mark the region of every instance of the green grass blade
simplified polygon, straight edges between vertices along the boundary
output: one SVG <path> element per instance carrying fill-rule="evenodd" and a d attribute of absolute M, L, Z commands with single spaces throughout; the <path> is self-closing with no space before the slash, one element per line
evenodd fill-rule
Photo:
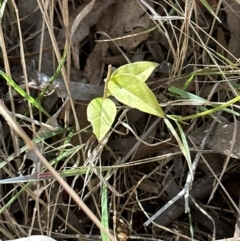
<path fill-rule="evenodd" d="M 164 120 L 168 128 L 172 134 L 175 138 L 181 150 L 187 161 L 189 168 L 191 174 L 193 175 L 192 171 L 191 164 L 192 163 L 189 149 L 187 141 L 184 133 L 182 129 L 177 120 L 169 116 L 166 117 L 168 117 L 175 121 L 179 130 L 181 137 L 182 138 L 180 138 L 175 129 L 175 128 L 170 121 L 166 118 L 164 118 Z"/>
<path fill-rule="evenodd" d="M 108 220 L 109 215 L 108 210 L 108 203 L 107 190 L 107 186 L 104 184 L 102 184 L 101 193 L 101 210 L 102 214 L 101 221 L 102 225 L 108 230 L 109 230 L 109 225 Z M 101 234 L 101 237 L 103 241 L 110 241 L 110 239 L 109 237 L 104 231 L 100 230 Z"/>
<path fill-rule="evenodd" d="M 0 210 L 0 214 L 1 214 L 7 209 L 11 206 L 11 203 L 12 205 L 15 200 L 16 202 L 16 200 L 21 194 L 22 193 L 30 186 L 30 183 L 28 183 L 23 187 L 21 187 L 23 188 L 9 200 Z"/>
<path fill-rule="evenodd" d="M 219 23 L 223 23 L 221 21 L 211 7 L 208 2 L 209 1 L 204 0 L 200 0 L 201 2 L 205 7 L 213 16 L 213 17 L 219 21 Z"/>
<path fill-rule="evenodd" d="M 33 140 L 34 144 L 37 144 L 41 142 L 41 141 L 42 138 L 44 140 L 57 135 L 67 132 L 72 131 L 72 128 L 69 127 L 65 128 L 60 127 L 59 129 L 52 131 L 49 132 L 45 134 L 41 137 L 41 139 L 40 139 L 38 138 L 34 138 Z M 7 158 L 0 163 L 0 168 L 4 167 L 7 163 L 13 160 L 16 156 L 16 154 L 11 154 L 13 155 L 8 156 L 8 158 Z M 24 146 L 19 150 L 18 155 L 26 151 L 29 148 L 26 146 Z"/>
<path fill-rule="evenodd" d="M 185 151 L 185 155 L 189 169 L 191 174 L 193 174 L 192 167 L 192 163 L 191 159 L 190 152 L 188 144 L 185 133 L 184 132 L 181 126 L 177 120 L 174 120 L 178 128 L 181 138 L 183 146 Z"/>
<path fill-rule="evenodd" d="M 169 91 L 175 94 L 177 94 L 184 98 L 195 100 L 198 100 L 210 105 L 211 106 L 215 107 L 219 107 L 221 105 L 213 104 L 205 99 L 203 98 L 188 92 L 186 92 L 186 91 L 173 86 L 170 86 L 169 89 Z M 237 116 L 240 116 L 240 113 L 237 112 L 233 110 L 226 108 L 222 108 L 221 110 Z M 203 107 L 204 106 L 199 106 L 200 109 L 204 111 L 208 111 L 207 108 Z M 214 118 L 215 118 L 214 115 L 210 114 L 209 115 Z"/>
<path fill-rule="evenodd" d="M 65 64 L 67 52 L 67 47 L 65 44 L 64 52 L 62 57 L 54 74 L 50 79 L 49 82 L 49 84 L 53 84 L 55 80 L 56 80 L 59 75 L 64 64 Z M 40 94 L 37 99 L 38 102 L 42 99 L 43 95 L 44 97 L 49 87 L 47 84 Z"/>
<path fill-rule="evenodd" d="M 29 102 L 35 107 L 38 109 L 48 117 L 50 117 L 50 116 L 39 103 L 39 102 L 35 100 L 32 96 L 28 95 L 21 87 L 17 85 L 13 79 L 12 79 L 2 71 L 0 69 L 0 75 L 6 80 L 8 84 L 12 86 L 15 91 L 20 94 L 23 98 Z"/>
<path fill-rule="evenodd" d="M 12 184 L 30 182 L 34 182 L 48 179 L 52 179 L 54 178 L 52 174 L 49 172 L 44 172 L 42 173 L 36 173 L 29 175 L 13 177 L 5 179 L 0 179 L 0 184 Z M 96 171 L 109 171 L 113 168 L 109 166 L 110 167 L 96 167 L 92 168 L 86 167 L 82 167 L 74 169 L 66 170 L 59 172 L 59 175 L 62 177 L 70 177 L 79 175 L 83 175 L 87 173 L 93 173 Z"/>
<path fill-rule="evenodd" d="M 193 80 L 195 76 L 194 72 L 188 79 L 182 88 L 184 90 L 188 89 L 187 88 Z"/>
<path fill-rule="evenodd" d="M 196 118 L 209 115 L 214 113 L 215 112 L 224 110 L 227 106 L 228 107 L 237 102 L 240 101 L 240 95 L 231 100 L 212 109 L 192 115 L 184 117 L 179 118 L 183 121 Z M 237 114 L 238 116 L 240 115 L 238 114 Z"/>
<path fill-rule="evenodd" d="M 83 143 L 82 145 L 75 147 L 74 148 L 65 150 L 60 152 L 60 154 L 55 158 L 50 161 L 50 164 L 53 165 L 59 162 L 60 161 L 66 159 L 64 158 L 69 158 L 70 156 L 74 154 L 81 149 L 84 145 Z"/>

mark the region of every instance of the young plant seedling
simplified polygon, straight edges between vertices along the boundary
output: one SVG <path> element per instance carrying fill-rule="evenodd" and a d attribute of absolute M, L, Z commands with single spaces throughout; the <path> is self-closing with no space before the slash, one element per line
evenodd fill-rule
<path fill-rule="evenodd" d="M 141 111 L 163 118 L 164 114 L 153 92 L 149 88 L 145 82 L 151 74 L 158 64 L 153 62 L 141 61 L 143 62 L 138 62 L 124 65 L 116 70 L 111 74 L 111 69 L 109 69 L 107 76 L 105 80 L 105 89 L 103 97 L 96 98 L 91 101 L 88 106 L 87 110 L 87 114 L 88 120 L 91 124 L 93 128 L 93 132 L 96 136 L 99 142 L 103 139 L 107 133 L 111 128 L 114 121 L 117 113 L 117 109 L 115 104 L 112 100 L 107 97 L 113 96 L 120 102 L 132 108 L 135 108 Z"/>

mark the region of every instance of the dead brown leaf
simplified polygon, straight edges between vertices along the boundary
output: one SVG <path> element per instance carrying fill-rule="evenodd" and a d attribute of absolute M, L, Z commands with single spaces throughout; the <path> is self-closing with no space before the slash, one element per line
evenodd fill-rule
<path fill-rule="evenodd" d="M 240 38 L 240 18 L 239 20 L 240 5 L 238 1 L 233 0 L 229 0 L 227 1 L 223 1 L 224 9 L 227 15 L 227 22 L 228 28 L 231 34 L 231 38 L 228 44 L 228 49 L 230 53 L 229 53 L 227 57 L 230 61 L 235 62 L 237 58 L 240 58 L 240 50 L 239 46 Z"/>
<path fill-rule="evenodd" d="M 80 42 L 89 35 L 90 29 L 92 26 L 96 24 L 99 19 L 102 15 L 103 11 L 110 5 L 118 1 L 116 0 L 109 0 L 107 1 L 96 1 L 93 6 L 92 6 L 87 10 L 89 10 L 87 14 L 85 13 L 86 9 L 84 8 L 88 6 L 88 4 L 83 4 L 81 5 L 72 12 L 70 12 L 69 21 L 72 32 L 74 33 L 71 40 L 73 45 Z M 65 36 L 65 28 L 63 28 L 59 33 L 57 38 L 58 42 L 62 42 L 64 40 Z M 76 18 L 80 18 L 84 10 L 84 17 L 79 20 L 79 19 Z"/>
<path fill-rule="evenodd" d="M 218 153 L 220 153 L 224 155 L 228 155 L 232 144 L 232 140 L 234 131 L 234 123 L 227 124 L 225 123 L 218 123 L 215 128 L 214 133 L 211 134 L 210 137 L 207 142 L 209 148 L 214 151 Z M 205 134 L 205 132 L 208 128 L 204 127 L 199 129 L 191 135 L 196 144 L 200 144 Z M 233 148 L 232 153 L 231 151 L 230 156 L 236 158 L 240 158 L 240 148 L 239 144 L 240 140 L 240 135 L 236 134 L 236 139 Z M 236 132 L 239 133 L 240 131 L 240 125 L 238 122 L 237 125 Z"/>
<path fill-rule="evenodd" d="M 149 36 L 149 33 L 139 34 L 153 26 L 153 23 L 144 9 L 140 6 L 138 2 L 134 0 L 124 0 L 116 3 L 116 4 L 109 6 L 99 20 L 96 26 L 97 31 L 105 32 L 108 35 L 113 39 L 115 38 L 119 38 L 116 42 L 118 46 L 123 48 L 126 51 L 133 50 L 142 42 Z M 109 46 L 112 53 L 119 54 L 119 50 L 117 50 L 115 45 L 110 42 L 108 44 L 99 42 L 101 43 L 97 43 L 93 51 L 88 58 L 86 66 L 84 71 L 85 77 L 90 83 L 94 84 L 99 82 L 101 70 L 102 70 L 102 63 L 100 59 L 105 57 Z M 130 36 L 126 38 L 121 38 L 119 37 Z M 100 39 L 104 39 L 103 35 Z M 100 51 L 101 48 L 104 51 Z"/>

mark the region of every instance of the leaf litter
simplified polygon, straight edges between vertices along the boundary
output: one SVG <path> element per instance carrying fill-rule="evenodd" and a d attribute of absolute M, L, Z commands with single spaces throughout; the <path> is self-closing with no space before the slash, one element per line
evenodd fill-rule
<path fill-rule="evenodd" d="M 58 66 L 56 48 L 62 53 L 67 38 L 69 45 L 66 63 L 61 73 L 41 100 L 42 107 L 52 116 L 57 113 L 54 120 L 54 127 L 63 128 L 59 135 L 55 135 L 55 129 L 49 128 L 49 120 L 23 98 L 11 89 L 7 90 L 6 80 L 1 80 L 1 98 L 4 104 L 19 121 L 24 130 L 33 141 L 43 130 L 49 138 L 40 139 L 39 149 L 58 172 L 79 168 L 98 167 L 95 172 L 87 171 L 78 175 L 63 178 L 97 216 L 101 218 L 101 207 L 100 185 L 103 181 L 108 187 L 108 201 L 110 230 L 121 241 L 139 238 L 143 240 L 192 240 L 190 229 L 194 232 L 194 240 L 232 240 L 239 237 L 239 175 L 240 171 L 239 158 L 239 119 L 230 112 L 222 112 L 219 121 L 208 139 L 204 151 L 199 149 L 206 131 L 213 121 L 212 116 L 204 116 L 181 123 L 182 128 L 187 138 L 192 160 L 200 152 L 200 158 L 190 193 L 191 224 L 185 212 L 185 199 L 181 198 L 156 219 L 154 224 L 144 227 L 144 223 L 169 201 L 173 200 L 184 187 L 189 169 L 181 151 L 162 119 L 131 109 L 120 106 L 114 129 L 107 142 L 97 144 L 87 120 L 87 105 L 94 97 L 102 97 L 105 79 L 109 62 L 116 68 L 136 60 L 158 62 L 160 65 L 146 82 L 162 105 L 165 114 L 188 116 L 202 111 L 192 97 L 188 99 L 168 91 L 169 86 L 174 86 L 204 99 L 212 105 L 201 104 L 205 109 L 228 101 L 238 95 L 239 89 L 238 77 L 239 39 L 239 1 L 194 1 L 195 5 L 186 7 L 183 1 L 120 1 L 116 0 L 102 1 L 58 1 L 42 6 L 39 1 L 30 1 L 28 5 L 23 1 L 16 1 L 20 19 L 15 14 L 14 5 L 9 2 L 2 17 L 2 35 L 6 45 L 1 42 L 2 53 L 1 69 L 12 77 L 28 94 L 36 99 L 47 84 Z M 100 240 L 100 232 L 91 220 L 61 186 L 50 175 L 49 180 L 33 183 L 26 188 L 21 184 L 1 184 L 1 240 L 14 240 L 29 236 L 42 239 L 69 240 L 73 239 Z M 1 118 L 1 180 L 11 177 L 32 175 L 36 157 L 3 118 Z M 21 62 L 20 46 L 24 49 L 27 66 Z M 207 2 L 214 12 L 210 13 L 200 2 Z M 238 112 L 238 102 L 231 106 L 233 111 Z M 201 74 L 192 75 L 195 70 L 203 70 Z M 44 167 L 40 167 L 39 176 L 46 171 Z M 191 22 L 187 21 L 184 14 L 190 14 Z M 18 31 L 18 22 L 21 27 L 22 37 Z M 35 123 L 45 123 L 45 127 L 40 127 Z M 112 172 L 106 177 L 109 168 Z M 222 184 L 215 185 L 218 179 Z M 221 21 L 214 18 L 215 13 Z M 70 98 L 75 105 L 69 104 Z M 24 74 L 26 70 L 28 80 Z M 99 171 L 101 167 L 106 169 Z"/>

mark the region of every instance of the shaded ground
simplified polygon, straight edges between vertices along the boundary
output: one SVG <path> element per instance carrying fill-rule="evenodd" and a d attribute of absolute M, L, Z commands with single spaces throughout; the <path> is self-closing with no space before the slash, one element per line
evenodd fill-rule
<path fill-rule="evenodd" d="M 240 188 L 239 109 L 238 101 L 239 83 L 239 71 L 240 5 L 233 0 L 217 1 L 208 1 L 205 8 L 199 1 L 164 1 L 130 0 L 52 1 L 47 5 L 40 1 L 20 1 L 8 2 L 6 8 L 2 5 L 0 37 L 1 53 L 1 69 L 40 104 L 50 117 L 37 109 L 27 96 L 23 97 L 7 85 L 6 79 L 1 78 L 1 105 L 7 106 L 11 114 L 32 140 L 41 138 L 36 147 L 58 172 L 82 167 L 82 172 L 64 179 L 97 217 L 101 220 L 101 187 L 106 171 L 86 171 L 88 167 L 111 167 L 111 175 L 107 181 L 109 218 L 110 231 L 121 241 L 129 239 L 154 240 L 191 240 L 191 231 L 194 240 L 210 240 L 239 237 L 239 192 Z M 101 239 L 99 230 L 63 188 L 49 175 L 48 180 L 27 184 L 1 184 L 1 213 L 0 224 L 2 240 L 14 239 L 35 234 L 43 234 L 59 240 L 69 240 L 73 239 L 96 240 Z M 98 144 L 87 121 L 86 108 L 91 99 L 103 95 L 103 87 L 109 63 L 115 68 L 135 61 L 153 61 L 159 64 L 147 82 L 156 96 L 166 115 L 191 116 L 179 122 L 189 147 L 192 162 L 198 164 L 192 186 L 188 190 L 185 185 L 189 176 L 189 166 L 181 149 L 162 119 L 119 105 L 118 124 L 104 147 Z M 25 148 L 26 144 L 14 130 L 14 126 L 1 117 L 1 179 L 46 171 L 34 152 Z M 147 226 L 147 221 L 167 203 L 177 197 L 185 187 L 190 193 L 189 201 L 190 213 L 185 215 L 184 194 Z M 45 89 L 48 82 L 55 72 L 66 47 L 66 62 L 58 78 Z M 180 127 L 167 116 L 179 134 Z M 214 112 L 203 112 L 218 107 Z M 44 90 L 44 96 L 39 99 Z"/>

